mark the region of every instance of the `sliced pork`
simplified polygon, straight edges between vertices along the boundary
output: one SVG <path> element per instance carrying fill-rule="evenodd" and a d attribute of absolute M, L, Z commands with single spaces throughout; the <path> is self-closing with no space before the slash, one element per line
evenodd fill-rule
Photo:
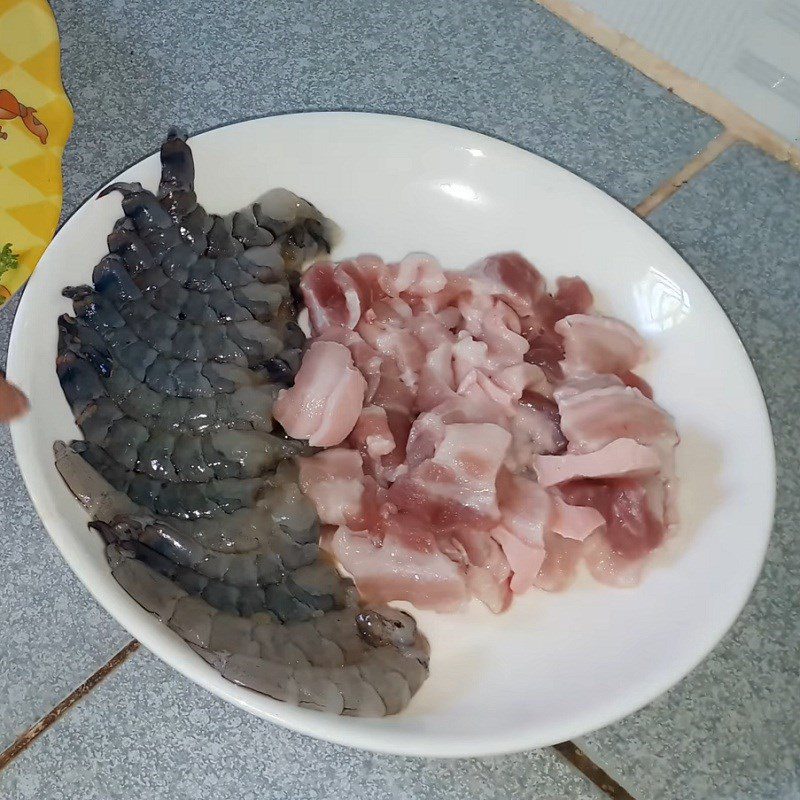
<path fill-rule="evenodd" d="M 566 366 L 570 373 L 593 373 L 625 375 L 637 366 L 644 358 L 645 349 L 643 340 L 635 330 L 619 320 L 598 315 L 580 314 L 572 314 L 561 319 L 555 323 L 554 329 L 563 339 Z"/>
<path fill-rule="evenodd" d="M 364 475 L 361 456 L 358 451 L 342 448 L 330 448 L 312 456 L 299 459 L 301 489 L 315 505 L 320 520 L 323 524 L 344 525 L 361 513 L 364 484 Z"/>
<path fill-rule="evenodd" d="M 373 598 L 376 603 L 407 599 L 419 608 L 441 611 L 454 611 L 463 607 L 470 597 L 467 587 L 465 571 L 441 551 L 434 536 L 417 523 L 399 516 L 390 530 L 385 533 L 381 542 L 376 542 L 368 533 L 352 531 L 346 527 L 339 527 L 327 543 L 328 550 L 354 579 L 361 596 Z"/>
<path fill-rule="evenodd" d="M 433 455 L 395 481 L 389 491 L 389 499 L 398 507 L 423 518 L 435 527 L 449 527 L 487 523 L 498 519 L 500 515 L 497 499 L 497 475 L 510 442 L 510 434 L 499 426 L 489 423 L 445 424 L 443 439 L 435 446 Z"/>
<path fill-rule="evenodd" d="M 361 413 L 367 385 L 364 377 L 354 366 L 351 352 L 344 346 L 334 342 L 318 341 L 311 344 L 304 357 L 292 388 L 281 390 L 273 409 L 274 417 L 291 437 L 305 439 L 313 446 L 324 447 L 341 444 L 353 429 Z"/>
<path fill-rule="evenodd" d="M 543 486 L 551 486 L 579 478 L 602 478 L 652 474 L 658 472 L 661 462 L 658 450 L 625 438 L 615 440 L 596 451 L 584 454 L 538 455 L 534 458 L 535 469 L 539 483 Z"/>
<path fill-rule="evenodd" d="M 559 400 L 558 405 L 561 421 L 561 428 L 569 443 L 568 448 L 570 452 L 581 453 L 593 452 L 618 439 L 632 439 L 640 444 L 649 445 L 665 440 L 673 444 L 677 443 L 677 433 L 672 418 L 653 401 L 644 396 L 638 389 L 622 386 L 611 386 L 607 388 L 587 390 Z"/>
<path fill-rule="evenodd" d="M 475 597 L 496 613 L 506 609 L 513 596 L 536 588 L 552 591 L 566 589 L 583 564 L 599 581 L 627 586 L 640 577 L 645 560 L 675 522 L 674 447 L 678 440 L 673 419 L 653 401 L 650 386 L 632 371 L 645 359 L 645 343 L 626 323 L 596 313 L 591 289 L 578 277 L 558 278 L 555 293 L 548 293 L 544 277 L 517 252 L 489 256 L 463 271 L 446 271 L 432 256 L 414 252 L 395 264 L 370 256 L 312 266 L 300 281 L 312 340 L 293 388 L 280 393 L 275 416 L 289 434 L 329 449 L 300 461 L 301 486 L 330 530 L 324 543 L 365 597 L 376 602 L 407 600 L 422 608 L 453 612 Z"/>

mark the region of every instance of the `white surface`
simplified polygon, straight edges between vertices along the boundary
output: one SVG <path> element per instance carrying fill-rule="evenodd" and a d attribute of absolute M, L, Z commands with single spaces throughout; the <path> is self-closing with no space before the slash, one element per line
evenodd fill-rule
<path fill-rule="evenodd" d="M 573 0 L 576 4 L 592 12 L 613 28 L 629 36 L 651 51 L 717 91 L 754 117 L 794 143 L 800 142 L 800 0 Z"/>
<path fill-rule="evenodd" d="M 105 237 L 120 212 L 118 199 L 89 200 L 64 226 L 44 256 L 23 296 L 12 333 L 8 373 L 31 397 L 32 413 L 11 427 L 19 463 L 38 513 L 70 566 L 105 608 L 149 649 L 196 682 L 253 713 L 305 733 L 361 748 L 430 756 L 467 756 L 527 749 L 574 737 L 634 711 L 676 682 L 705 656 L 736 618 L 758 575 L 768 540 L 774 501 L 774 455 L 768 418 L 758 383 L 742 346 L 718 304 L 684 261 L 640 219 L 596 188 L 551 163 L 506 144 L 454 128 L 402 118 L 336 113 L 266 118 L 216 130 L 190 140 L 196 162 L 198 195 L 209 210 L 224 212 L 246 204 L 270 186 L 285 185 L 307 197 L 344 228 L 339 255 L 371 251 L 392 259 L 412 250 L 430 250 L 449 267 L 460 267 L 494 250 L 519 249 L 549 277 L 580 273 L 595 289 L 600 309 L 631 322 L 646 336 L 654 355 L 645 375 L 654 386 L 657 400 L 676 416 L 683 441 L 678 450 L 682 528 L 637 589 L 615 590 L 587 582 L 562 595 L 531 594 L 497 618 L 478 605 L 461 615 L 416 614 L 432 645 L 431 676 L 405 713 L 382 721 L 339 718 L 288 706 L 226 682 L 172 633 L 132 601 L 110 576 L 99 538 L 87 529 L 85 514 L 63 485 L 52 463 L 52 441 L 78 435 L 55 374 L 56 315 L 71 309 L 60 288 L 90 280 L 91 269 L 105 251 Z M 117 177 L 155 187 L 160 169 L 153 155 Z"/>

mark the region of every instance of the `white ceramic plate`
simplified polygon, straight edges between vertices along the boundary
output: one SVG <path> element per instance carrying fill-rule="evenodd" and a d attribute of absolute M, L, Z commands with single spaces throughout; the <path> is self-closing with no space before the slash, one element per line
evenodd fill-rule
<path fill-rule="evenodd" d="M 518 249 L 551 278 L 567 273 L 584 276 L 597 294 L 599 309 L 632 323 L 646 338 L 654 355 L 644 374 L 654 387 L 657 400 L 675 415 L 683 441 L 678 449 L 682 529 L 636 589 L 609 589 L 586 580 L 563 595 L 529 594 L 497 618 L 478 605 L 461 615 L 416 614 L 432 645 L 431 676 L 403 715 L 377 720 L 339 718 L 282 704 L 223 680 L 170 631 L 142 609 L 112 580 L 99 538 L 87 529 L 85 514 L 62 483 L 52 461 L 52 441 L 79 436 L 55 375 L 56 317 L 71 307 L 59 293 L 64 285 L 87 282 L 121 207 L 115 197 L 88 201 L 63 227 L 42 259 L 22 298 L 10 341 L 9 376 L 31 396 L 32 412 L 11 430 L 21 470 L 38 513 L 66 561 L 102 605 L 142 644 L 189 678 L 249 712 L 295 730 L 351 746 L 394 753 L 433 756 L 486 755 L 542 746 L 577 736 L 631 713 L 677 682 L 709 652 L 737 617 L 759 573 L 769 536 L 774 502 L 774 452 L 765 404 L 747 354 L 721 308 L 688 265 L 640 219 L 601 191 L 542 158 L 472 132 L 411 119 L 363 114 L 329 113 L 264 118 L 210 131 L 190 140 L 196 162 L 198 198 L 210 211 L 226 212 L 244 205 L 272 186 L 287 186 L 311 200 L 343 227 L 339 255 L 375 252 L 393 260 L 414 249 L 432 252 L 448 267 L 461 267 L 492 251 Z M 117 176 L 155 188 L 160 170 L 155 154 Z"/>

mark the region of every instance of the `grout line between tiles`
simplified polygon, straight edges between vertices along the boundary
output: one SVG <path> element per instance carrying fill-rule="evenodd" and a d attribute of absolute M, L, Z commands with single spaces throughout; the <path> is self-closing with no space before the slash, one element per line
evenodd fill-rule
<path fill-rule="evenodd" d="M 133 640 L 118 652 L 35 724 L 22 734 L 5 750 L 0 753 L 0 772 L 6 767 L 38 738 L 51 727 L 71 708 L 87 695 L 108 676 L 139 649 L 139 641 Z"/>
<path fill-rule="evenodd" d="M 785 161 L 800 169 L 800 149 L 754 118 L 709 86 L 690 76 L 667 61 L 651 52 L 634 40 L 604 23 L 593 14 L 575 5 L 569 0 L 534 0 L 540 5 L 596 43 L 699 110 L 715 118 L 734 136 L 763 150 L 780 161 Z"/>
<path fill-rule="evenodd" d="M 635 798 L 605 771 L 595 763 L 571 740 L 553 745 L 553 749 L 594 784 L 598 788 L 614 800 L 635 800 Z"/>
<path fill-rule="evenodd" d="M 634 208 L 634 212 L 641 217 L 646 217 L 672 196 L 692 178 L 709 165 L 724 152 L 740 139 L 729 130 L 725 130 L 716 137 L 696 156 L 672 177 L 662 183 L 653 192 Z"/>

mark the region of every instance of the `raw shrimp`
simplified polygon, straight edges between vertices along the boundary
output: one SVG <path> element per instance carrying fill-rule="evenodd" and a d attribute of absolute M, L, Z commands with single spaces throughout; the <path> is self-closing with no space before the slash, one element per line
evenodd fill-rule
<path fill-rule="evenodd" d="M 139 340 L 123 327 L 114 328 L 114 315 L 104 316 L 95 309 L 79 319 L 64 315 L 58 318 L 58 327 L 62 337 L 60 351 L 69 350 L 85 355 L 92 353 L 110 365 L 118 365 L 127 370 L 141 382 L 151 387 L 160 394 L 182 396 L 182 382 L 187 396 L 209 397 L 213 394 L 231 392 L 240 386 L 255 387 L 274 379 L 267 368 L 257 370 L 226 362 L 180 360 L 163 355 Z M 197 387 L 192 391 L 191 382 L 198 383 Z"/>
<path fill-rule="evenodd" d="M 211 287 L 193 288 L 192 275 L 188 270 L 182 274 L 174 267 L 158 264 L 146 244 L 136 233 L 119 228 L 108 236 L 108 249 L 111 254 L 118 256 L 119 261 L 130 274 L 136 284 L 154 306 L 179 318 L 181 314 L 194 321 L 240 321 L 255 319 L 265 322 L 270 320 L 282 302 L 288 298 L 288 284 L 264 283 L 254 280 L 241 287 L 228 288 L 214 275 L 215 280 L 209 280 Z M 96 272 L 93 279 L 96 284 L 102 272 Z M 105 262 L 103 258 L 96 270 Z M 180 275 L 184 280 L 177 278 L 172 275 Z M 195 319 L 200 313 L 203 317 Z"/>
<path fill-rule="evenodd" d="M 329 252 L 339 235 L 338 228 L 306 200 L 285 189 L 273 189 L 250 206 L 229 216 L 230 233 L 244 248 L 267 247 L 278 241 L 284 265 L 287 269 L 296 269 L 304 262 L 321 252 Z M 191 150 L 186 143 L 186 133 L 173 127 L 161 149 L 162 174 L 158 192 L 159 202 L 180 226 L 184 237 L 199 254 L 207 249 L 216 254 L 223 252 L 220 236 L 223 228 L 198 205 L 194 187 L 194 164 Z M 225 236 L 224 247 L 231 247 Z"/>
<path fill-rule="evenodd" d="M 282 701 L 323 711 L 350 716 L 382 716 L 403 710 L 427 676 L 428 646 L 409 614 L 387 607 L 368 609 L 350 608 L 329 612 L 302 622 L 279 624 L 266 614 L 243 618 L 217 610 L 201 597 L 193 596 L 118 545 L 109 545 L 107 553 L 113 576 L 137 602 L 174 630 L 227 679 Z"/>
<path fill-rule="evenodd" d="M 126 415 L 150 428 L 177 433 L 186 432 L 196 433 L 224 429 L 271 431 L 273 427 L 271 410 L 280 388 L 280 384 L 268 383 L 241 387 L 229 394 L 219 394 L 209 398 L 193 398 L 169 397 L 159 394 L 137 379 L 121 365 L 109 361 L 103 353 L 94 350 L 76 339 L 62 326 L 60 330 L 59 356 L 57 362 L 57 372 L 63 390 L 73 410 L 85 408 L 88 403 L 102 396 L 108 396 Z"/>
<path fill-rule="evenodd" d="M 328 569 L 320 569 L 318 560 L 291 573 L 291 581 L 281 580 L 282 565 L 261 552 L 244 560 L 216 555 L 163 530 L 154 532 L 152 523 L 138 524 L 120 521 L 121 513 L 134 518 L 142 509 L 117 491 L 62 442 L 54 446 L 56 464 L 65 481 L 96 521 L 108 544 L 107 553 L 113 576 L 138 603 L 161 619 L 229 680 L 285 701 L 334 713 L 361 716 L 380 716 L 402 710 L 427 676 L 428 644 L 409 615 L 389 608 L 361 608 L 354 603 L 350 583 Z M 294 612 L 304 605 L 307 616 L 291 620 L 285 594 L 263 592 L 263 602 L 252 593 L 246 600 L 243 588 L 280 586 L 296 588 Z M 262 602 L 258 613 L 242 616 L 257 602 Z M 140 559 L 142 548 L 148 549 L 147 560 Z M 219 610 L 215 602 L 230 610 Z"/>
<path fill-rule="evenodd" d="M 192 153 L 186 142 L 187 134 L 176 128 L 171 128 L 161 148 L 160 154 L 162 170 L 158 193 L 159 202 L 179 226 L 184 239 L 199 253 L 203 253 L 208 245 L 206 235 L 210 229 L 211 223 L 203 208 L 198 205 L 194 185 L 194 165 Z"/>
<path fill-rule="evenodd" d="M 111 523 L 95 522 L 90 525 L 99 531 L 107 543 L 121 543 L 140 560 L 162 575 L 176 582 L 190 594 L 202 597 L 214 608 L 241 616 L 249 616 L 262 612 L 270 613 L 283 622 L 304 620 L 346 605 L 349 597 L 351 606 L 356 595 L 351 583 L 340 576 L 332 566 L 318 560 L 294 570 L 287 570 L 277 555 L 267 548 L 244 554 L 220 554 L 205 548 L 162 522 L 142 523 L 139 518 L 121 517 Z"/>
<path fill-rule="evenodd" d="M 139 556 L 160 572 L 173 577 L 180 575 L 187 590 L 201 593 L 210 586 L 214 605 L 217 600 L 230 606 L 258 602 L 261 610 L 268 610 L 280 618 L 302 618 L 321 603 L 326 608 L 337 608 L 355 602 L 356 596 L 351 582 L 343 577 L 327 562 L 319 559 L 317 522 L 308 502 L 290 487 L 297 474 L 289 468 L 276 471 L 275 484 L 279 494 L 295 498 L 299 513 L 294 521 L 302 523 L 291 528 L 281 524 L 280 506 L 258 508 L 262 529 L 260 542 L 244 552 L 216 549 L 204 540 L 195 524 L 159 517 L 145 508 L 131 503 L 127 496 L 117 490 L 71 447 L 58 442 L 54 448 L 57 468 L 70 488 L 91 512 L 94 497 L 105 498 L 106 512 L 89 525 L 101 532 L 107 542 L 131 542 L 136 545 Z M 298 547 L 287 547 L 286 536 Z"/>
<path fill-rule="evenodd" d="M 302 444 L 266 433 L 250 430 L 221 429 L 199 434 L 171 432 L 149 428 L 128 416 L 108 397 L 100 397 L 85 404 L 73 414 L 86 440 L 100 447 L 121 466 L 159 480 L 175 482 L 202 482 L 212 479 L 257 477 L 274 468 L 280 459 L 298 454 L 304 450 Z"/>
<path fill-rule="evenodd" d="M 76 338 L 82 343 L 105 355 L 109 360 L 122 365 L 138 379 L 160 394 L 181 397 L 209 397 L 221 393 L 230 393 L 240 386 L 252 386 L 270 379 L 266 372 L 261 374 L 236 365 L 174 358 L 160 353 L 138 338 L 125 325 L 115 325 L 122 319 L 117 315 L 103 313 L 104 309 L 95 306 L 92 310 L 83 309 L 85 315 L 76 319 L 65 317 L 61 320 L 62 324 L 73 331 Z"/>
<path fill-rule="evenodd" d="M 233 478 L 211 479 L 201 483 L 178 483 L 160 480 L 126 469 L 109 456 L 103 449 L 88 441 L 77 441 L 70 444 L 70 448 L 106 477 L 116 489 L 129 495 L 136 503 L 162 515 L 188 519 L 212 516 L 221 512 L 226 513 L 253 506 L 265 484 L 265 478 Z"/>
<path fill-rule="evenodd" d="M 306 201 L 283 189 L 272 192 L 246 209 L 225 217 L 209 214 L 196 201 L 192 155 L 183 135 L 173 130 L 161 149 L 162 173 L 157 197 L 138 184 L 113 184 L 102 193 L 120 192 L 124 214 L 108 237 L 109 252 L 93 270 L 93 285 L 66 288 L 76 317 L 59 317 L 57 375 L 85 440 L 54 444 L 55 463 L 67 486 L 82 503 L 105 542 L 113 576 L 134 599 L 164 621 L 228 679 L 283 700 L 340 714 L 379 715 L 401 711 L 427 676 L 428 646 L 411 617 L 388 608 L 361 608 L 353 581 L 342 576 L 319 548 L 319 521 L 312 503 L 301 493 L 294 456 L 311 451 L 273 426 L 272 409 L 280 388 L 292 385 L 306 340 L 296 321 L 299 302 L 297 267 L 306 259 L 330 248 L 336 228 Z"/>
<path fill-rule="evenodd" d="M 125 299 L 111 293 L 99 293 L 89 285 L 64 288 L 62 294 L 73 300 L 74 316 L 85 316 L 88 310 L 102 309 L 105 316 L 113 316 L 115 311 L 135 335 L 160 353 L 181 359 L 230 363 L 257 368 L 265 366 L 272 360 L 279 357 L 284 349 L 290 351 L 288 358 L 295 358 L 293 353 L 301 351 L 305 337 L 288 311 L 282 315 L 280 310 L 270 325 L 253 320 L 239 323 L 218 324 L 197 324 L 184 320 L 178 320 L 154 308 L 140 298 Z"/>
<path fill-rule="evenodd" d="M 168 276 L 189 288 L 212 289 L 243 287 L 255 281 L 272 282 L 285 280 L 284 267 L 279 245 L 271 235 L 269 244 L 245 248 L 232 234 L 230 222 L 216 215 L 210 215 L 206 251 L 200 256 L 184 239 L 180 227 L 162 207 L 154 194 L 142 188 L 140 184 L 114 183 L 105 188 L 97 197 L 102 197 L 116 191 L 123 195 L 122 208 L 127 218 L 119 224 L 120 229 L 136 232 L 149 249 L 156 263 L 162 266 Z"/>

